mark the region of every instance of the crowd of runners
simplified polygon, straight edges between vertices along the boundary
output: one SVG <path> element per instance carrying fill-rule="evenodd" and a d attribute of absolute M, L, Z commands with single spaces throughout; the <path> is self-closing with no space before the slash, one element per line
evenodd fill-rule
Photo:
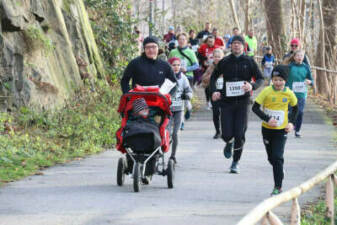
<path fill-rule="evenodd" d="M 272 52 L 272 47 L 264 44 L 262 49 L 263 57 L 260 66 L 254 59 L 259 47 L 253 30 L 248 30 L 244 36 L 237 27 L 232 28 L 233 35 L 227 34 L 221 36 L 216 28 L 212 28 L 210 23 L 206 23 L 204 29 L 198 33 L 192 29 L 188 33 L 181 31 L 175 32 L 174 27 L 169 27 L 168 33 L 164 35 L 162 39 L 152 36 L 144 38 L 138 37 L 141 55 L 130 62 L 124 73 L 121 83 L 123 93 L 127 93 L 130 89 L 130 80 L 133 88 L 136 84 L 144 86 L 162 85 L 166 78 L 177 85 L 171 92 L 172 105 L 171 110 L 173 114 L 169 123 L 169 127 L 172 140 L 172 149 L 170 157 L 177 164 L 179 130 L 183 130 L 185 121 L 189 119 L 192 111 L 192 104 L 193 90 L 200 88 L 204 89 L 207 104 L 205 107 L 212 112 L 215 131 L 213 139 L 223 138 L 224 143 L 223 153 L 226 159 L 232 159 L 230 173 L 239 174 L 239 162 L 244 149 L 249 110 L 252 103 L 252 110 L 262 121 L 262 139 L 267 153 L 268 159 L 273 168 L 274 182 L 273 195 L 278 194 L 282 191 L 282 183 L 284 176 L 284 149 L 288 134 L 294 129 L 296 138 L 300 138 L 304 107 L 306 102 L 308 87 L 313 85 L 309 61 L 301 47 L 300 39 L 293 38 L 290 43 L 290 51 L 285 53 L 281 63 L 277 62 Z M 252 96 L 252 92 L 263 86 L 265 86 L 254 100 Z"/>

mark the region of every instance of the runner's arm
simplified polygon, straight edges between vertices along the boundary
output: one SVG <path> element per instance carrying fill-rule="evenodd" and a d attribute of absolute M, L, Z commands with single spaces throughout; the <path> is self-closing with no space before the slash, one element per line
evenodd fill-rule
<path fill-rule="evenodd" d="M 124 95 L 126 93 L 130 90 L 130 86 L 129 83 L 133 75 L 133 66 L 134 66 L 132 61 L 131 61 L 128 66 L 127 66 L 125 70 L 122 78 L 120 84 L 121 84 L 121 88 Z"/>
<path fill-rule="evenodd" d="M 270 117 L 261 110 L 261 105 L 259 104 L 255 101 L 253 105 L 252 110 L 260 119 L 268 123 L 268 121 L 269 121 L 271 117 Z"/>
<path fill-rule="evenodd" d="M 184 96 L 184 100 L 188 100 L 192 99 L 193 93 L 192 88 L 191 88 L 188 80 L 187 77 L 184 77 L 184 90 L 183 94 L 186 96 Z"/>
<path fill-rule="evenodd" d="M 209 86 L 211 95 L 216 91 L 216 81 L 218 78 L 220 73 L 219 71 L 219 67 L 218 65 L 220 64 L 218 64 L 213 71 L 211 75 L 210 80 Z"/>
<path fill-rule="evenodd" d="M 196 63 L 195 63 L 192 65 L 187 67 L 186 71 L 189 72 L 189 71 L 193 71 L 199 68 L 199 65 L 197 61 Z"/>
<path fill-rule="evenodd" d="M 264 56 L 261 62 L 261 65 L 264 66 L 265 62 L 265 58 Z"/>
<path fill-rule="evenodd" d="M 253 75 L 256 79 L 257 80 L 253 83 L 251 83 L 253 91 L 254 90 L 255 90 L 259 88 L 264 82 L 264 80 L 261 72 L 256 62 L 252 58 L 253 72 L 252 70 L 253 74 Z"/>
<path fill-rule="evenodd" d="M 289 115 L 289 122 L 293 124 L 295 124 L 298 113 L 298 106 L 296 103 L 296 105 L 292 107 L 292 111 Z"/>

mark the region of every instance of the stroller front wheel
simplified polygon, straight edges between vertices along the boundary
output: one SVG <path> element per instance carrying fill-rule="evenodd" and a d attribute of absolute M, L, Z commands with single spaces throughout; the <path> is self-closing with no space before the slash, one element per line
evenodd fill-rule
<path fill-rule="evenodd" d="M 175 173 L 174 162 L 171 158 L 168 163 L 167 170 L 167 180 L 168 188 L 172 189 L 174 186 L 174 177 Z"/>
<path fill-rule="evenodd" d="M 134 166 L 133 175 L 133 184 L 134 192 L 139 192 L 140 190 L 141 174 L 141 170 L 139 162 L 136 162 Z"/>
<path fill-rule="evenodd" d="M 118 161 L 117 176 L 117 184 L 118 186 L 122 186 L 124 184 L 125 178 L 126 162 L 124 158 L 122 156 L 121 159 L 120 157 Z"/>

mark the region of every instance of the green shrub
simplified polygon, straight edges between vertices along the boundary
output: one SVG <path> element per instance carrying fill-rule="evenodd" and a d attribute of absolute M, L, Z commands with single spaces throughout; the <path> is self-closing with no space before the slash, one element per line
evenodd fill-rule
<path fill-rule="evenodd" d="M 317 203 L 311 206 L 306 210 L 305 210 L 301 219 L 301 225 L 314 225 L 312 224 L 319 225 L 330 225 L 331 223 L 331 219 L 327 218 L 326 215 L 327 208 L 324 200 L 319 200 Z M 335 214 L 335 219 L 334 224 L 337 224 L 337 187 L 335 190 L 335 198 L 334 202 Z"/>
<path fill-rule="evenodd" d="M 101 0 L 85 0 L 84 2 L 91 13 L 89 13 L 92 28 L 95 35 L 95 39 L 103 59 L 106 70 L 109 75 L 111 80 L 115 80 L 116 78 L 120 78 L 124 69 L 137 52 L 137 44 L 135 40 L 136 36 L 132 33 L 133 25 L 137 22 L 130 17 L 131 6 L 129 0 L 122 1 L 118 0 L 111 0 L 107 1 Z"/>
<path fill-rule="evenodd" d="M 115 132 L 119 126 L 119 116 L 116 110 L 119 100 L 120 93 L 118 88 L 114 90 L 102 81 L 98 81 L 95 93 L 85 87 L 77 91 L 75 97 L 70 99 L 64 108 L 54 112 L 46 111 L 38 112 L 23 106 L 16 115 L 9 115 L 5 113 L 0 114 L 0 148 L 0 181 L 3 182 L 13 181 L 22 177 L 36 173 L 39 169 L 51 166 L 57 163 L 63 163 L 75 158 L 80 157 L 99 152 L 107 148 L 111 148 L 115 142 Z M 5 123 L 13 128 L 10 132 L 5 132 Z"/>

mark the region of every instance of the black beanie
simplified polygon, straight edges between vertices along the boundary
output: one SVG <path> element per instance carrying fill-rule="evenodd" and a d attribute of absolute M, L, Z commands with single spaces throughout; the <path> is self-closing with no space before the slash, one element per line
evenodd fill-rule
<path fill-rule="evenodd" d="M 159 47 L 159 42 L 157 37 L 153 36 L 148 36 L 150 37 L 146 37 L 143 42 L 143 46 L 145 49 L 145 45 L 149 43 L 154 43 L 158 45 Z"/>
<path fill-rule="evenodd" d="M 279 65 L 275 66 L 272 72 L 271 77 L 277 76 L 282 77 L 286 82 L 288 79 L 289 67 L 286 65 Z"/>
<path fill-rule="evenodd" d="M 243 44 L 241 45 L 245 45 L 245 41 L 242 36 L 238 35 L 235 36 L 234 35 L 231 42 L 233 43 L 235 41 L 239 41 Z"/>

